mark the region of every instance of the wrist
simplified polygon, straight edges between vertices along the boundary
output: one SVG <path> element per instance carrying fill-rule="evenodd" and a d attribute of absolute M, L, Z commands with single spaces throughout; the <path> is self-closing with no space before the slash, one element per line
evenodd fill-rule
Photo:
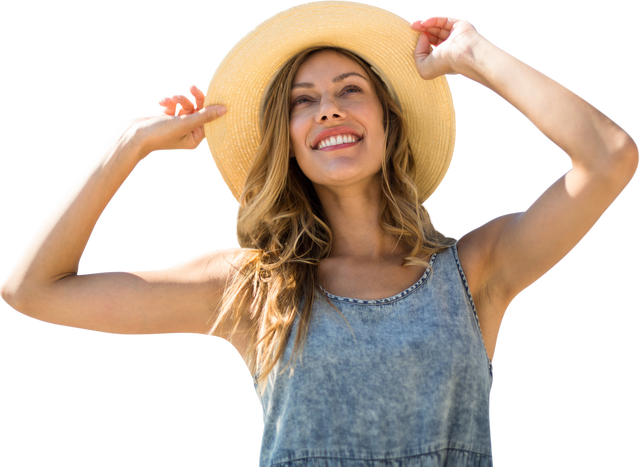
<path fill-rule="evenodd" d="M 119 137 L 116 146 L 117 150 L 136 163 L 140 161 L 154 150 L 149 147 L 148 138 L 141 124 L 141 120 L 134 120 L 123 132 Z"/>
<path fill-rule="evenodd" d="M 103 167 L 110 166 L 126 166 L 131 170 L 152 151 L 145 150 L 144 140 L 141 136 L 136 128 L 136 123 L 130 124 L 114 138 L 107 148 L 102 158 L 101 164 Z"/>
<path fill-rule="evenodd" d="M 491 61 L 490 57 L 500 50 L 485 38 L 475 31 L 472 37 L 468 38 L 464 52 L 459 54 L 454 64 L 454 70 L 455 72 L 487 86 L 488 74 L 488 69 L 487 64 Z"/>

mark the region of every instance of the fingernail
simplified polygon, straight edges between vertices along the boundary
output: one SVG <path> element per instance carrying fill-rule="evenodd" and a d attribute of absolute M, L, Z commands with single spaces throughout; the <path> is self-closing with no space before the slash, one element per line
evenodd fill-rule
<path fill-rule="evenodd" d="M 220 116 L 224 115 L 227 111 L 226 107 L 222 106 L 218 106 L 217 112 L 218 114 L 218 116 Z"/>

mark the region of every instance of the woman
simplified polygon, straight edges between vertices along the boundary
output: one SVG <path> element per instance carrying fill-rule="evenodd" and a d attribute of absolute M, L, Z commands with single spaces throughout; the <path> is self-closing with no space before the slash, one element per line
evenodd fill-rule
<path fill-rule="evenodd" d="M 219 319 L 215 331 L 228 338 L 258 372 L 258 380 L 263 382 L 278 359 L 268 360 L 272 349 L 282 353 L 286 340 L 282 329 L 260 320 L 263 303 L 250 303 L 257 290 L 271 291 L 279 274 L 269 250 L 250 257 L 238 252 L 217 253 L 175 270 L 140 275 L 148 287 L 141 288 L 135 276 L 116 274 L 76 277 L 77 264 L 93 225 L 107 202 L 138 161 L 152 150 L 195 146 L 204 137 L 200 125 L 223 114 L 223 107 L 202 108 L 203 96 L 195 88 L 196 108 L 182 96 L 162 102 L 171 115 L 179 102 L 188 118 L 157 118 L 136 123 L 126 132 L 61 216 L 38 238 L 3 289 L 3 297 L 16 308 L 35 317 L 62 324 L 114 332 L 207 332 L 212 310 Z M 415 51 L 416 65 L 422 79 L 432 79 L 445 73 L 461 73 L 496 91 L 527 115 L 540 129 L 571 156 L 575 168 L 553 186 L 525 213 L 499 218 L 461 238 L 458 244 L 460 274 L 475 304 L 487 356 L 491 359 L 500 322 L 510 299 L 545 272 L 573 247 L 631 178 L 637 163 L 637 151 L 631 139 L 608 119 L 566 90 L 490 45 L 468 23 L 436 18 L 412 26 L 422 34 Z M 431 244 L 404 241 L 393 222 L 383 228 L 379 220 L 383 196 L 380 184 L 385 137 L 382 105 L 365 67 L 336 51 L 321 51 L 306 58 L 292 77 L 290 135 L 294 159 L 317 193 L 320 211 L 331 228 L 331 238 L 320 238 L 315 244 L 328 244 L 326 253 L 316 254 L 310 275 L 317 265 L 318 282 L 333 295 L 369 300 L 385 299 L 413 287 L 434 267 L 434 254 L 446 251 L 458 262 L 452 243 L 433 231 L 426 238 Z M 352 130 L 354 139 L 335 146 L 318 146 L 338 122 Z M 474 453 L 474 462 L 491 462 L 485 447 Z M 243 193 L 243 203 L 250 203 L 261 191 Z M 313 284 L 314 276 L 282 275 Z M 339 154 L 325 160 L 310 156 L 319 152 Z M 434 458 L 443 449 L 412 454 Z M 242 294 L 251 279 L 256 288 L 249 294 Z M 255 276 L 242 269 L 258 264 Z M 241 237 L 241 241 L 259 243 L 260 238 Z M 298 289 L 291 302 L 306 297 Z M 524 89 L 536 89 L 536 95 L 520 92 Z M 235 320 L 222 319 L 235 313 Z M 556 112 L 547 112 L 552 102 Z M 82 312 L 92 307 L 91 315 Z"/>

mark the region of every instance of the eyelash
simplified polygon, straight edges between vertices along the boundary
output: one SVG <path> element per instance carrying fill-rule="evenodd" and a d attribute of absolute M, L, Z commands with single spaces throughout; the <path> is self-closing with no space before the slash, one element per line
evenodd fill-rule
<path fill-rule="evenodd" d="M 350 86 L 345 87 L 342 92 L 343 94 L 348 92 L 349 91 L 354 90 L 358 92 L 362 92 L 362 89 L 357 86 L 353 85 L 348 85 Z M 298 104 L 302 101 L 307 100 L 307 101 L 312 100 L 307 96 L 304 96 L 304 95 L 297 98 L 293 101 L 292 106 L 294 106 Z"/>

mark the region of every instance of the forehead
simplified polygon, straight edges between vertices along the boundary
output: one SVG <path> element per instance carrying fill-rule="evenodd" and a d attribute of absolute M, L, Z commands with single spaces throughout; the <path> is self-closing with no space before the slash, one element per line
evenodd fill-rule
<path fill-rule="evenodd" d="M 301 81 L 310 82 L 314 82 L 314 79 L 321 79 L 325 77 L 332 78 L 341 74 L 352 71 L 357 72 L 366 78 L 368 76 L 367 72 L 354 60 L 334 50 L 322 50 L 311 55 L 301 64 L 294 78 L 294 84 Z"/>

